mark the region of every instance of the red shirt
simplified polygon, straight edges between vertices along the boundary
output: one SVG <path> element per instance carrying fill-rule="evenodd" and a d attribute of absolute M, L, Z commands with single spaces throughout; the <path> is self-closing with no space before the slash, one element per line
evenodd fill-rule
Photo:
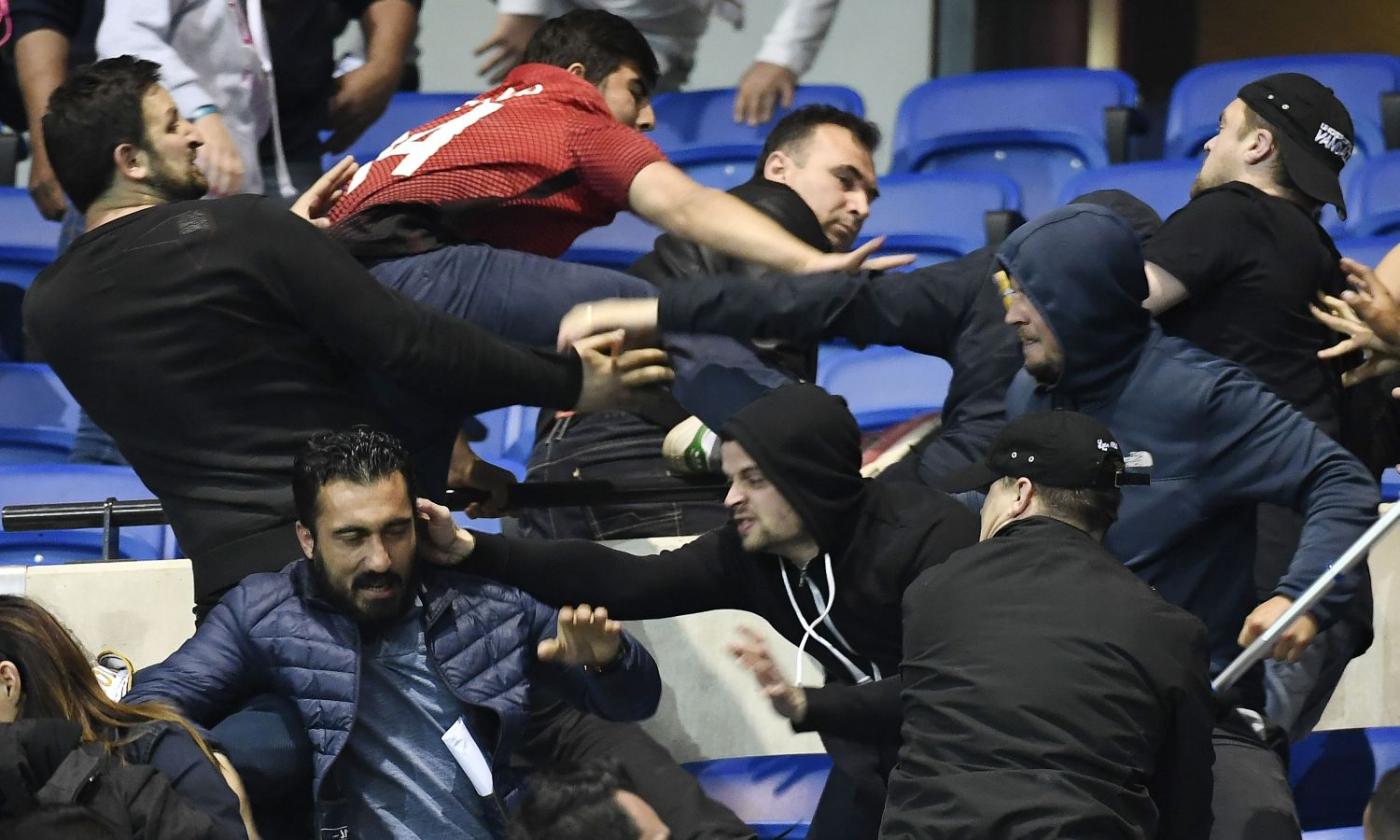
<path fill-rule="evenodd" d="M 641 168 L 666 158 L 656 145 L 636 130 L 616 122 L 596 86 L 558 67 L 529 63 L 515 68 L 500 86 L 401 136 L 357 175 L 330 215 L 334 234 L 361 257 L 387 257 L 421 252 L 455 242 L 476 242 L 553 257 L 562 254 L 583 231 L 610 223 L 617 211 L 627 209 L 630 184 Z"/>

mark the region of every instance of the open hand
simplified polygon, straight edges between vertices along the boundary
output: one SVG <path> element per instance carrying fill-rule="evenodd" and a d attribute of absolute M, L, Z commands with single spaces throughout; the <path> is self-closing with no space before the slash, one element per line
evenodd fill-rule
<path fill-rule="evenodd" d="M 773 115 L 775 104 L 787 108 L 792 106 L 797 84 L 797 74 L 785 66 L 763 61 L 755 61 L 746 71 L 739 81 L 734 107 L 733 118 L 735 122 L 755 126 L 768 121 Z"/>
<path fill-rule="evenodd" d="M 291 212 L 309 221 L 318 228 L 325 229 L 329 227 L 329 222 L 325 217 L 330 210 L 343 194 L 345 185 L 360 168 L 351 156 L 346 156 L 325 173 L 304 193 L 291 206 Z"/>
<path fill-rule="evenodd" d="M 1343 271 L 1347 273 L 1351 289 L 1342 293 L 1341 298 L 1352 307 L 1360 318 L 1373 329 L 1381 340 L 1389 344 L 1400 345 L 1400 307 L 1388 286 L 1378 278 L 1372 268 L 1349 258 L 1343 258 L 1340 264 Z"/>
<path fill-rule="evenodd" d="M 806 693 L 803 687 L 788 683 L 772 657 L 765 638 L 749 627 L 740 626 L 736 629 L 740 637 L 726 646 L 728 650 L 742 666 L 754 674 L 763 693 L 767 696 L 776 712 L 795 723 L 801 723 L 805 717 L 807 709 Z"/>
<path fill-rule="evenodd" d="M 604 666 L 616 660 L 620 652 L 622 637 L 622 623 L 609 619 L 605 608 L 581 604 L 576 607 L 562 607 L 559 612 L 557 637 L 539 642 L 536 655 L 539 660 L 566 665 Z"/>
<path fill-rule="evenodd" d="M 1319 630 L 1317 620 L 1308 613 L 1299 618 L 1279 636 L 1272 653 L 1274 659 L 1283 662 L 1296 663 Z M 1294 602 L 1285 596 L 1275 596 L 1256 607 L 1247 618 L 1237 640 L 1241 647 L 1247 647 L 1270 627 Z"/>
<path fill-rule="evenodd" d="M 1320 300 L 1325 309 L 1311 304 L 1310 309 L 1314 317 L 1335 331 L 1347 336 L 1334 345 L 1317 352 L 1320 359 L 1332 359 L 1358 351 L 1362 353 L 1363 363 L 1342 374 L 1342 385 L 1349 387 L 1371 378 L 1400 369 L 1400 347 L 1395 347 L 1381 340 L 1370 326 L 1358 316 L 1346 300 L 1326 295 L 1319 295 Z"/>
<path fill-rule="evenodd" d="M 205 176 L 211 196 L 226 196 L 238 193 L 242 188 L 244 181 L 245 165 L 240 153 L 226 127 L 221 114 L 210 113 L 196 120 L 195 124 L 203 142 L 197 153 L 197 164 Z"/>
<path fill-rule="evenodd" d="M 917 257 L 912 254 L 893 255 L 873 258 L 870 256 L 881 247 L 885 240 L 885 236 L 878 236 L 865 244 L 849 252 L 820 253 L 813 257 L 801 269 L 800 273 L 810 273 L 874 271 L 886 270 L 901 267 L 913 263 Z"/>
<path fill-rule="evenodd" d="M 500 83 L 511 69 L 522 62 L 527 44 L 544 21 L 543 17 L 531 15 L 497 14 L 495 31 L 475 48 L 473 55 L 477 57 L 490 53 L 477 69 L 478 74 L 486 77 L 494 84 Z"/>
<path fill-rule="evenodd" d="M 459 564 L 471 554 L 475 547 L 475 540 L 470 532 L 457 526 L 449 509 L 428 499 L 418 498 L 415 503 L 416 516 L 423 523 L 419 530 L 418 555 L 434 565 L 451 566 Z"/>
<path fill-rule="evenodd" d="M 624 334 L 621 329 L 576 341 L 572 344 L 582 361 L 583 381 L 578 400 L 573 408 L 578 411 L 596 411 L 615 408 L 625 408 L 633 404 L 634 397 L 633 390 L 672 381 L 675 373 L 667 365 L 667 355 L 660 349 L 650 348 L 622 351 Z"/>

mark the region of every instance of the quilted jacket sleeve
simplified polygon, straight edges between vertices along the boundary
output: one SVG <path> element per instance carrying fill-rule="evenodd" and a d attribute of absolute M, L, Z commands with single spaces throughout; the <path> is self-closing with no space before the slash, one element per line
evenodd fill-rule
<path fill-rule="evenodd" d="M 582 666 L 566 666 L 536 661 L 532 677 L 550 692 L 576 707 L 610 721 L 635 721 L 647 719 L 656 712 L 661 694 L 661 682 L 655 661 L 643 645 L 624 631 L 619 660 L 601 673 L 585 671 Z M 532 613 L 530 645 L 532 649 L 541 641 L 557 636 L 558 611 L 526 596 Z"/>
<path fill-rule="evenodd" d="M 163 662 L 138 671 L 132 691 L 124 698 L 128 702 L 158 701 L 172 705 L 190 720 L 203 726 L 211 726 L 242 706 L 247 700 L 265 690 L 266 671 L 258 665 L 258 658 L 248 641 L 247 629 L 241 621 L 247 612 L 247 588 L 237 586 L 214 608 L 193 636 Z"/>

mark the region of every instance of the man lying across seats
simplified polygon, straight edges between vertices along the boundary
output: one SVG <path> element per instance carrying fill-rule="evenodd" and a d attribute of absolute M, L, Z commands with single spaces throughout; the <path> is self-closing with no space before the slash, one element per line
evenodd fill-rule
<path fill-rule="evenodd" d="M 87 232 L 27 290 L 23 317 L 29 335 L 78 401 L 113 438 L 147 486 L 160 498 L 182 547 L 192 559 L 197 604 L 206 610 L 247 573 L 276 570 L 297 549 L 290 482 L 292 461 L 300 445 L 315 432 L 365 422 L 404 431 L 428 486 L 445 485 L 447 455 L 462 413 L 515 403 L 600 408 L 618 403 L 627 362 L 589 349 L 558 356 L 506 343 L 485 331 L 431 311 L 385 289 L 307 219 L 321 214 L 353 167 L 343 162 L 296 204 L 299 218 L 270 201 L 251 195 L 199 202 L 207 187 L 195 161 L 201 136 L 177 111 L 154 63 L 122 56 L 77 69 L 52 95 L 44 123 L 50 159 L 67 193 L 86 215 Z M 457 416 L 439 428 L 428 427 L 402 404 L 407 398 Z M 633 372 L 653 381 L 670 375 L 655 367 Z M 390 385 L 399 389 L 393 402 L 384 397 Z"/>
<path fill-rule="evenodd" d="M 557 695 L 611 720 L 638 720 L 653 714 L 662 690 L 653 660 L 601 607 L 547 608 L 522 592 L 440 565 L 453 557 L 454 528 L 426 519 L 427 501 L 416 497 L 412 467 L 401 443 L 381 432 L 359 427 L 315 435 L 296 458 L 292 485 L 298 516 L 296 531 L 305 556 L 275 573 L 251 575 L 226 595 L 191 638 L 163 663 L 142 670 L 128 701 L 165 701 L 199 724 L 213 725 L 257 693 L 268 692 L 293 701 L 315 746 L 313 794 L 317 835 L 349 838 L 504 837 L 504 766 L 525 725 L 527 709 L 544 695 Z"/>
<path fill-rule="evenodd" d="M 1158 838 L 1162 840 L 1202 840 L 1210 835 L 1213 702 L 1209 686 L 1206 632 L 1200 621 L 1151 590 L 1101 545 L 1104 533 L 1115 520 L 1123 487 L 1148 477 L 1127 472 L 1115 439 L 1100 423 L 1074 411 L 1029 413 L 1008 424 L 982 461 L 954 477 L 957 490 L 985 490 L 980 543 L 923 572 L 904 594 L 903 737 L 881 828 L 881 838 L 1010 837 Z M 765 671 L 762 651 L 744 651 Z"/>
<path fill-rule="evenodd" d="M 914 485 L 883 484 L 860 478 L 859 428 L 841 400 L 810 384 L 792 384 L 769 392 L 737 412 L 721 432 L 723 466 L 732 483 L 727 499 L 734 521 L 678 549 L 649 557 L 635 556 L 588 541 L 513 539 L 459 531 L 456 546 L 442 553 L 472 573 L 518 585 L 549 603 L 604 603 L 617 618 L 660 618 L 723 608 L 745 609 L 766 618 L 780 634 L 815 656 L 826 675 L 826 687 L 808 690 L 806 710 L 795 727 L 819 733 L 834 763 L 808 837 L 849 839 L 875 837 L 884 803 L 886 779 L 898 747 L 897 727 L 850 712 L 848 697 L 857 684 L 874 681 L 897 704 L 901 636 L 900 601 L 905 589 L 921 572 L 976 541 L 976 517 L 947 495 Z M 448 510 L 436 508 L 433 522 L 451 528 Z"/>

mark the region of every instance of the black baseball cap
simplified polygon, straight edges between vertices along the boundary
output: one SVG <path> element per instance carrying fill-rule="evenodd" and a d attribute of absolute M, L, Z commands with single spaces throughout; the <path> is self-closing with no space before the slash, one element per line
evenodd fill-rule
<path fill-rule="evenodd" d="M 1334 204 L 1341 218 L 1346 219 L 1346 208 L 1338 175 L 1354 151 L 1355 131 L 1349 112 L 1329 88 L 1307 75 L 1296 73 L 1279 73 L 1251 82 L 1240 89 L 1237 96 L 1258 115 L 1276 127 L 1277 140 L 1289 150 L 1283 159 L 1287 173 L 1303 193 L 1320 202 Z"/>
<path fill-rule="evenodd" d="M 1025 415 L 1009 423 L 996 437 L 983 461 L 969 466 L 949 476 L 944 483 L 949 493 L 983 489 L 1003 477 L 1026 477 L 1037 483 L 1068 489 L 1111 489 L 1125 485 L 1150 483 L 1146 474 L 1127 472 L 1119 446 L 1108 429 L 1092 417 L 1073 411 L 1049 411 Z"/>

